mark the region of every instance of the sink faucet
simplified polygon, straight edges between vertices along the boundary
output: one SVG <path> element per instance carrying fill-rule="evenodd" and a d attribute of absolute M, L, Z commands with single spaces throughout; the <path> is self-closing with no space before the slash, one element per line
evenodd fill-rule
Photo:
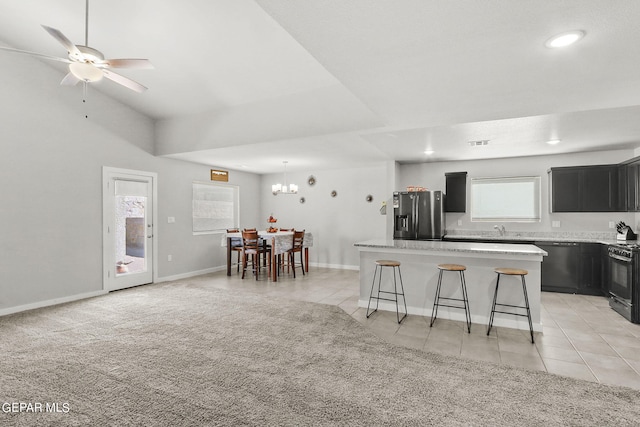
<path fill-rule="evenodd" d="M 498 226 L 499 225 L 494 225 L 494 229 L 498 230 L 500 236 L 504 236 L 506 232 L 505 226 L 504 225 Z"/>

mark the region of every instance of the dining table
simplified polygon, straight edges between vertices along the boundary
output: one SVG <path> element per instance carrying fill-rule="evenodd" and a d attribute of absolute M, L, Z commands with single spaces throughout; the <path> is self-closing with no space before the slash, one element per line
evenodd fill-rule
<path fill-rule="evenodd" d="M 278 272 L 277 265 L 277 256 L 285 253 L 293 247 L 293 231 L 282 231 L 270 232 L 266 230 L 259 230 L 258 235 L 262 240 L 265 245 L 270 243 L 272 249 L 270 253 L 271 272 L 270 276 L 273 281 L 277 281 Z M 242 240 L 242 232 L 236 232 L 232 233 L 226 233 L 221 243 L 227 247 L 227 276 L 231 276 L 232 252 L 232 240 L 237 239 Z M 313 246 L 313 234 L 305 232 L 303 243 L 304 266 L 302 266 L 308 273 L 309 257 L 309 247 Z"/>

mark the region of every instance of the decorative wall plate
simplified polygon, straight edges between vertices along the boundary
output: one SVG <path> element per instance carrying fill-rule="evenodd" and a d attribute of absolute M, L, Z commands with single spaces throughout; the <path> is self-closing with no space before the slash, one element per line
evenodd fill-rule
<path fill-rule="evenodd" d="M 316 182 L 316 178 L 312 175 L 308 177 L 308 181 L 307 181 L 309 186 L 313 186 Z"/>
<path fill-rule="evenodd" d="M 299 200 L 299 201 L 301 204 L 305 203 L 305 198 L 303 197 L 302 196 Z"/>
<path fill-rule="evenodd" d="M 373 200 L 373 196 L 371 195 L 367 195 L 366 197 L 366 201 L 368 202 L 372 202 Z"/>
<path fill-rule="evenodd" d="M 337 191 L 333 190 L 331 193 L 331 197 L 336 197 L 337 195 Z"/>

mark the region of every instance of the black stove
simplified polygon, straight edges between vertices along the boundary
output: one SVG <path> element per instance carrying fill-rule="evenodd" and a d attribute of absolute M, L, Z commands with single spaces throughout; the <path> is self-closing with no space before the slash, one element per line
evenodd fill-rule
<path fill-rule="evenodd" d="M 640 323 L 640 244 L 636 241 L 618 242 L 610 245 L 608 249 L 609 261 L 609 301 L 610 305 L 613 309 L 633 323 Z"/>

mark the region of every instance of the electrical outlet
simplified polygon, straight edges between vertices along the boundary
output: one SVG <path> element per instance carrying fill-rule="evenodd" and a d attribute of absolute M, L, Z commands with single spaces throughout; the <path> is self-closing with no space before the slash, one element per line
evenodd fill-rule
<path fill-rule="evenodd" d="M 614 229 L 615 227 L 615 222 L 613 221 L 609 221 L 608 226 L 610 229 Z"/>
<path fill-rule="evenodd" d="M 559 221 L 552 221 L 552 227 L 555 228 L 559 228 L 561 226 L 561 222 Z"/>
<path fill-rule="evenodd" d="M 168 256 L 167 258 L 170 263 L 172 260 L 172 255 L 168 255 Z"/>
<path fill-rule="evenodd" d="M 457 220 L 457 224 L 458 226 L 462 226 L 462 220 Z"/>
<path fill-rule="evenodd" d="M 175 217 L 168 217 L 168 223 L 175 223 Z"/>

